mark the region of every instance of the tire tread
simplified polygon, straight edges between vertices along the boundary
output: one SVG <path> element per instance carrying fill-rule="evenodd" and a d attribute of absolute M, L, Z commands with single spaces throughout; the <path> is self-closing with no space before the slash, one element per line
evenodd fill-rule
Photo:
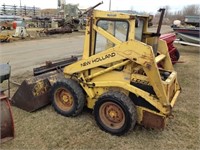
<path fill-rule="evenodd" d="M 69 79 L 62 79 L 61 81 L 57 81 L 53 86 L 52 88 L 51 95 L 52 104 L 56 112 L 64 116 L 68 116 L 67 117 L 71 116 L 75 117 L 76 116 L 82 112 L 84 105 L 85 107 L 86 98 L 85 100 L 85 95 L 81 86 L 74 80 L 67 78 Z M 75 110 L 73 110 L 73 112 L 69 114 L 65 112 L 60 109 L 59 108 L 54 101 L 54 94 L 55 90 L 59 87 L 62 87 L 63 86 L 69 90 L 73 93 L 73 96 L 76 96 L 77 100 L 77 106 L 75 106 Z"/>
<path fill-rule="evenodd" d="M 119 136 L 124 134 L 132 130 L 133 130 L 134 127 L 136 123 L 137 119 L 137 117 L 136 108 L 134 104 L 128 96 L 121 92 L 115 91 L 111 91 L 107 92 L 100 96 L 96 103 L 95 105 L 95 107 L 97 103 L 98 106 L 98 101 L 100 101 L 104 100 L 108 98 L 116 99 L 117 100 L 124 105 L 126 109 L 127 109 L 129 114 L 130 114 L 131 120 L 130 122 L 131 124 L 129 128 L 129 129 L 124 130 L 121 132 L 117 133 L 113 133 L 109 132 L 112 134 L 117 135 Z M 98 126 L 104 131 L 108 132 L 104 127 L 103 128 L 99 122 L 98 121 L 96 116 L 95 119 L 97 123 Z"/>

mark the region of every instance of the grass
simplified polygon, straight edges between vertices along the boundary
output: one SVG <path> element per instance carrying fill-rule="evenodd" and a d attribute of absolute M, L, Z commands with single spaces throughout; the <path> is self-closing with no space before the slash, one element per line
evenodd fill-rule
<path fill-rule="evenodd" d="M 135 149 L 149 150 L 153 149 L 172 150 L 172 149 L 179 150 L 189 149 L 194 150 L 200 149 L 199 130 L 199 104 L 200 106 L 199 97 L 199 82 L 200 60 L 199 49 L 197 48 L 186 46 L 176 45 L 180 52 L 181 56 L 180 60 L 185 62 L 183 63 L 178 63 L 174 66 L 178 73 L 178 78 L 182 88 L 182 92 L 173 110 L 174 119 L 170 119 L 164 131 L 146 129 L 140 126 L 136 126 L 134 130 L 127 135 L 119 137 L 111 135 L 100 130 L 96 124 L 92 112 L 86 109 L 80 116 L 73 118 L 67 118 L 57 114 L 51 106 L 48 106 L 40 110 L 33 113 L 29 113 L 15 107 L 12 107 L 14 118 L 16 135 L 14 139 L 1 145 L 1 149 L 114 149 L 118 150 Z M 26 78 L 23 74 L 23 77 L 15 76 L 14 79 L 21 81 Z"/>

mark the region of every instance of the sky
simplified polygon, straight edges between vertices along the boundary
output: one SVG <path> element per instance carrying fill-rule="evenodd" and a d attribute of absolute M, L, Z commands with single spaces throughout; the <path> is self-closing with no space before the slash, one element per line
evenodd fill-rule
<path fill-rule="evenodd" d="M 188 5 L 195 4 L 200 5 L 200 0 L 111 0 L 111 6 L 111 10 L 134 10 L 140 12 L 156 13 L 157 10 L 162 7 L 167 5 L 170 6 L 170 11 L 176 11 L 180 10 L 184 7 Z M 21 1 L 21 5 L 24 6 L 24 5 L 29 6 L 33 6 L 38 7 L 42 9 L 47 8 L 57 8 L 58 2 L 57 4 L 57 0 L 4 0 L 0 0 L 0 5 L 1 5 L 5 3 L 7 5 L 14 5 L 14 4 L 19 6 Z M 109 2 L 110 0 L 65 0 L 67 4 L 68 3 L 75 4 L 79 4 L 79 8 L 81 9 L 83 8 L 87 8 L 97 4 L 98 3 L 102 1 L 103 1 L 103 4 L 98 7 L 97 9 L 102 10 L 109 10 Z"/>

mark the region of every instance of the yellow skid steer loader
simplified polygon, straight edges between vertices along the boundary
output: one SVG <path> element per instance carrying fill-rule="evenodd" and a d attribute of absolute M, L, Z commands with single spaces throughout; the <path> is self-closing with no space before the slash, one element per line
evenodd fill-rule
<path fill-rule="evenodd" d="M 174 69 L 169 55 L 167 45 L 165 41 L 159 39 L 161 26 L 164 13 L 164 9 L 160 9 L 161 15 L 157 31 L 156 33 L 148 32 L 148 25 L 149 15 L 133 15 L 116 12 L 111 12 L 92 10 L 89 12 L 86 25 L 84 49 L 81 60 L 70 61 L 63 70 L 64 78 L 55 78 L 51 76 L 33 83 L 26 81 L 25 87 L 31 87 L 30 91 L 35 99 L 31 99 L 23 98 L 23 93 L 26 88 L 18 91 L 14 96 L 13 101 L 14 105 L 21 107 L 24 102 L 28 100 L 36 101 L 31 106 L 36 105 L 42 101 L 48 100 L 48 104 L 51 102 L 55 110 L 60 114 L 68 117 L 72 116 L 76 116 L 80 114 L 85 106 L 94 110 L 94 114 L 97 125 L 103 130 L 115 135 L 122 135 L 133 129 L 136 123 L 140 124 L 146 127 L 162 129 L 165 127 L 166 121 L 172 114 L 172 109 L 177 99 L 181 89 L 177 80 L 177 73 Z M 46 63 L 46 67 L 35 70 L 36 75 L 57 69 L 53 64 Z M 29 111 L 36 110 L 39 106 L 35 109 L 29 108 Z M 45 98 L 40 97 L 46 94 Z"/>
<path fill-rule="evenodd" d="M 165 127 L 166 119 L 172 115 L 172 109 L 180 92 L 180 87 L 177 78 L 177 73 L 174 69 L 168 51 L 167 46 L 165 41 L 159 39 L 161 25 L 165 9 L 160 9 L 161 15 L 159 25 L 156 33 L 152 33 L 148 32 L 148 16 L 138 15 L 132 15 L 114 12 L 99 11 L 95 10 L 89 13 L 85 34 L 84 50 L 82 59 L 64 68 L 65 79 L 60 80 L 53 84 L 50 92 L 52 104 L 56 111 L 60 114 L 66 116 L 76 116 L 81 113 L 85 105 L 94 110 L 94 114 L 97 125 L 103 130 L 115 135 L 121 135 L 133 129 L 136 123 L 143 125 L 146 127 L 162 129 Z"/>

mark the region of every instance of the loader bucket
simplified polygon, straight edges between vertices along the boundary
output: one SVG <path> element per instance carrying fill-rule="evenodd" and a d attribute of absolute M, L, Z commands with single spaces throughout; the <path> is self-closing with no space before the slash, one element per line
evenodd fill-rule
<path fill-rule="evenodd" d="M 9 100 L 8 100 L 7 96 L 3 95 L 5 94 L 0 93 L 0 119 L 1 127 L 0 131 L 1 135 L 1 139 L 0 143 L 1 143 L 5 142 L 14 138 L 14 125 L 12 113 L 10 106 Z"/>
<path fill-rule="evenodd" d="M 39 79 L 34 78 L 32 79 L 24 80 L 12 98 L 12 105 L 16 106 L 16 107 L 20 108 L 29 112 L 32 112 L 49 104 L 50 104 L 49 93 L 50 93 L 51 85 L 48 79 L 47 78 L 38 80 Z"/>

